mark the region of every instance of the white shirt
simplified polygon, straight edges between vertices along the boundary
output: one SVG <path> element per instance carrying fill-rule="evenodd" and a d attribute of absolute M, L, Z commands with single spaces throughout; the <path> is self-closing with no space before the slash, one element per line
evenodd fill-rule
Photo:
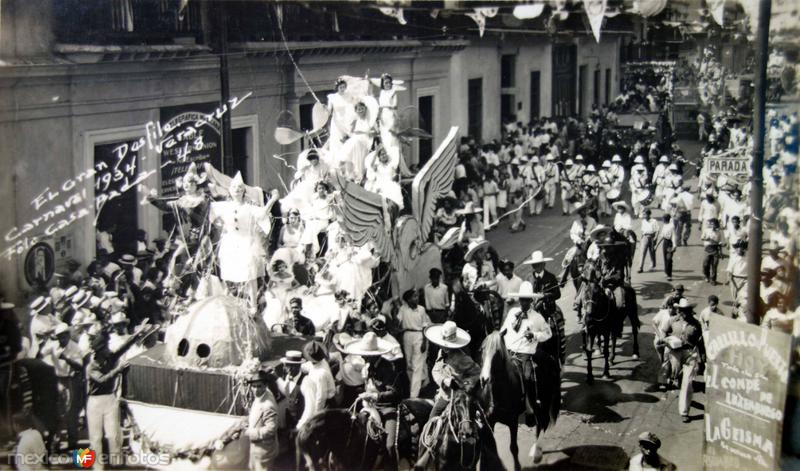
<path fill-rule="evenodd" d="M 595 220 L 591 217 L 587 216 L 585 220 L 585 228 L 582 223 L 580 218 L 572 223 L 570 231 L 570 236 L 571 240 L 575 243 L 582 243 L 588 238 L 591 231 L 595 228 L 597 224 Z"/>
<path fill-rule="evenodd" d="M 31 428 L 23 431 L 19 434 L 19 438 L 15 452 L 17 469 L 21 471 L 32 471 L 44 468 L 45 460 L 47 451 L 41 434 L 35 429 Z"/>
<path fill-rule="evenodd" d="M 505 330 L 504 339 L 507 349 L 513 352 L 525 354 L 535 354 L 538 343 L 548 341 L 552 336 L 552 332 L 548 323 L 543 316 L 531 308 L 522 320 L 518 330 L 513 329 L 518 317 L 522 312 L 520 307 L 514 307 L 508 313 L 501 329 Z M 526 334 L 531 334 L 533 338 L 527 339 Z"/>
<path fill-rule="evenodd" d="M 427 310 L 445 310 L 449 307 L 448 291 L 447 287 L 441 283 L 435 288 L 430 282 L 424 286 L 425 305 Z"/>
<path fill-rule="evenodd" d="M 624 230 L 632 230 L 632 220 L 631 215 L 626 212 L 624 213 L 617 213 L 616 212 L 613 225 L 616 232 L 621 232 Z"/>
<path fill-rule="evenodd" d="M 335 384 L 334 379 L 326 362 L 322 361 L 316 364 L 307 363 L 308 372 L 301 384 L 301 392 L 304 398 L 304 408 L 303 413 L 298 422 L 297 427 L 298 429 L 317 413 L 325 409 L 327 400 L 334 397 L 335 393 Z"/>
<path fill-rule="evenodd" d="M 508 278 L 500 272 L 496 277 L 497 287 L 497 291 L 500 296 L 504 299 L 508 298 L 509 293 L 514 293 L 519 292 L 520 287 L 523 280 L 518 276 L 512 273 L 512 278 Z"/>
<path fill-rule="evenodd" d="M 416 331 L 420 332 L 430 325 L 431 321 L 425 310 L 422 306 L 417 306 L 414 310 L 407 305 L 405 303 L 399 310 L 397 317 L 404 331 Z"/>
<path fill-rule="evenodd" d="M 648 219 L 641 219 L 641 230 L 642 236 L 647 235 L 654 235 L 659 232 L 660 226 L 657 220 L 653 218 Z"/>
<path fill-rule="evenodd" d="M 719 219 L 720 208 L 718 202 L 710 202 L 707 200 L 703 200 L 700 205 L 699 216 L 700 221 L 706 221 L 710 219 Z"/>
<path fill-rule="evenodd" d="M 659 232 L 658 240 L 666 239 L 672 242 L 673 246 L 677 246 L 677 237 L 675 227 L 672 223 L 664 224 L 661 228 Z"/>

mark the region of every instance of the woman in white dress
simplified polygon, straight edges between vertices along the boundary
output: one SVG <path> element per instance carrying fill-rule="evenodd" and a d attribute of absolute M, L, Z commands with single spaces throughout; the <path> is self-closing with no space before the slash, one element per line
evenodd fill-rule
<path fill-rule="evenodd" d="M 370 116 L 370 112 L 364 101 L 359 101 L 355 107 L 356 119 L 351 123 L 350 135 L 344 144 L 337 158 L 340 170 L 351 180 L 360 184 L 364 177 L 366 156 L 368 155 L 373 141 L 373 130 L 374 118 Z"/>
<path fill-rule="evenodd" d="M 321 181 L 315 186 L 316 196 L 312 201 L 305 222 L 305 230 L 301 238 L 301 243 L 305 247 L 306 259 L 314 259 L 319 251 L 320 247 L 318 236 L 321 232 L 326 232 L 329 225 L 333 218 L 333 211 L 331 206 L 332 200 L 330 193 L 330 188 L 326 182 Z"/>
<path fill-rule="evenodd" d="M 331 114 L 331 121 L 329 133 L 328 148 L 335 156 L 340 151 L 347 137 L 349 130 L 348 119 L 351 112 L 351 104 L 348 100 L 345 95 L 348 86 L 346 81 L 343 77 L 339 77 L 336 81 L 335 85 L 336 93 L 328 94 L 328 103 L 327 107 Z"/>
<path fill-rule="evenodd" d="M 229 190 L 231 200 L 211 203 L 209 214 L 209 221 L 221 228 L 221 236 L 219 241 L 218 254 L 221 280 L 237 285 L 246 292 L 252 309 L 256 307 L 257 295 L 257 279 L 264 275 L 266 256 L 260 232 L 268 236 L 271 230 L 270 205 L 259 207 L 244 201 L 245 186 L 240 173 L 237 173 L 230 185 Z"/>
<path fill-rule="evenodd" d="M 264 318 L 266 325 L 270 327 L 276 324 L 289 324 L 290 316 L 288 303 L 291 298 L 295 296 L 294 289 L 298 286 L 286 260 L 280 258 L 277 251 L 273 256 L 270 269 L 270 279 L 264 297 L 265 305 Z"/>
<path fill-rule="evenodd" d="M 395 125 L 396 125 L 398 101 L 397 92 L 406 89 L 395 84 L 392 77 L 388 73 L 384 73 L 380 78 L 380 90 L 378 102 L 380 111 L 379 120 L 380 135 L 382 143 L 393 162 L 400 162 L 401 145 L 396 133 Z"/>
<path fill-rule="evenodd" d="M 397 167 L 392 165 L 390 157 L 384 148 L 382 147 L 367 157 L 367 179 L 365 185 L 365 189 L 377 193 L 398 205 L 400 211 L 404 207 L 401 187 L 397 180 Z"/>
<path fill-rule="evenodd" d="M 282 255 L 281 258 L 288 258 L 290 267 L 296 263 L 305 264 L 305 251 L 301 241 L 305 227 L 298 209 L 293 208 L 288 211 L 288 222 L 281 228 L 281 232 L 279 238 L 279 248 L 275 254 L 286 252 L 286 255 Z"/>
<path fill-rule="evenodd" d="M 368 290 L 372 283 L 372 269 L 378 265 L 380 259 L 374 253 L 374 247 L 370 242 L 361 247 L 354 246 L 346 240 L 341 243 L 342 247 L 337 252 L 331 262 L 330 269 L 336 282 L 338 289 L 347 291 L 354 300 L 361 300 Z"/>

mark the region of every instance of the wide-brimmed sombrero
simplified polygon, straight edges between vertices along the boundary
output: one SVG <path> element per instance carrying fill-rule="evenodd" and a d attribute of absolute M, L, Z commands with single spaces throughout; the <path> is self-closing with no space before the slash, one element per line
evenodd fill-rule
<path fill-rule="evenodd" d="M 552 258 L 543 256 L 543 252 L 538 250 L 533 252 L 530 258 L 525 260 L 522 264 L 527 265 L 533 265 L 547 262 L 553 260 Z"/>
<path fill-rule="evenodd" d="M 454 212 L 459 215 L 464 215 L 477 214 L 483 212 L 483 208 L 476 208 L 473 202 L 468 202 L 463 209 L 459 209 Z"/>
<path fill-rule="evenodd" d="M 389 342 L 379 337 L 373 332 L 368 332 L 360 339 L 351 341 L 344 345 L 341 349 L 342 352 L 348 355 L 371 356 L 380 356 L 389 352 L 392 348 L 392 344 Z"/>
<path fill-rule="evenodd" d="M 484 239 L 477 239 L 470 241 L 468 246 L 467 251 L 464 256 L 464 260 L 469 261 L 475 253 L 477 251 L 481 249 L 485 248 L 489 246 L 489 242 Z"/>
<path fill-rule="evenodd" d="M 441 347 L 452 349 L 457 349 L 462 348 L 469 344 L 471 340 L 470 335 L 464 330 L 457 327 L 455 323 L 451 321 L 444 322 L 446 323 L 432 325 L 425 329 L 424 334 L 429 341 Z"/>
<path fill-rule="evenodd" d="M 590 233 L 590 238 L 594 241 L 600 243 L 611 235 L 613 228 L 601 224 L 595 227 Z"/>

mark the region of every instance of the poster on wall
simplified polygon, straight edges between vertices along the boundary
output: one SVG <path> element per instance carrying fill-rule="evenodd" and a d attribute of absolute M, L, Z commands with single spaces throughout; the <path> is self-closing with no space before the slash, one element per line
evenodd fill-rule
<path fill-rule="evenodd" d="M 177 195 L 175 180 L 183 175 L 191 163 L 196 163 L 199 168 L 203 163 L 208 162 L 218 169 L 222 169 L 221 134 L 221 122 L 214 115 L 218 102 L 204 103 L 161 108 L 158 129 L 149 129 L 148 134 L 157 136 L 162 145 L 161 156 L 161 196 L 168 197 Z"/>
<path fill-rule="evenodd" d="M 718 315 L 712 315 L 706 349 L 707 353 L 705 422 L 704 470 L 779 470 L 781 437 L 788 378 L 791 338 L 788 334 L 745 323 Z"/>

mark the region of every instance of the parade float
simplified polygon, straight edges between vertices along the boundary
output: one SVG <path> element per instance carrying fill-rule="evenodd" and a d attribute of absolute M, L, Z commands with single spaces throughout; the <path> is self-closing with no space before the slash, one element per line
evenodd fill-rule
<path fill-rule="evenodd" d="M 247 415 L 253 397 L 245 382 L 247 375 L 265 362 L 269 365 L 272 351 L 280 352 L 301 347 L 305 339 L 269 334 L 264 325 L 250 316 L 243 300 L 229 296 L 213 296 L 193 303 L 166 331 L 165 342 L 160 343 L 132 359 L 126 377 L 124 401 L 131 456 L 149 466 L 194 469 L 247 469 L 249 441 L 243 433 L 247 426 Z"/>

